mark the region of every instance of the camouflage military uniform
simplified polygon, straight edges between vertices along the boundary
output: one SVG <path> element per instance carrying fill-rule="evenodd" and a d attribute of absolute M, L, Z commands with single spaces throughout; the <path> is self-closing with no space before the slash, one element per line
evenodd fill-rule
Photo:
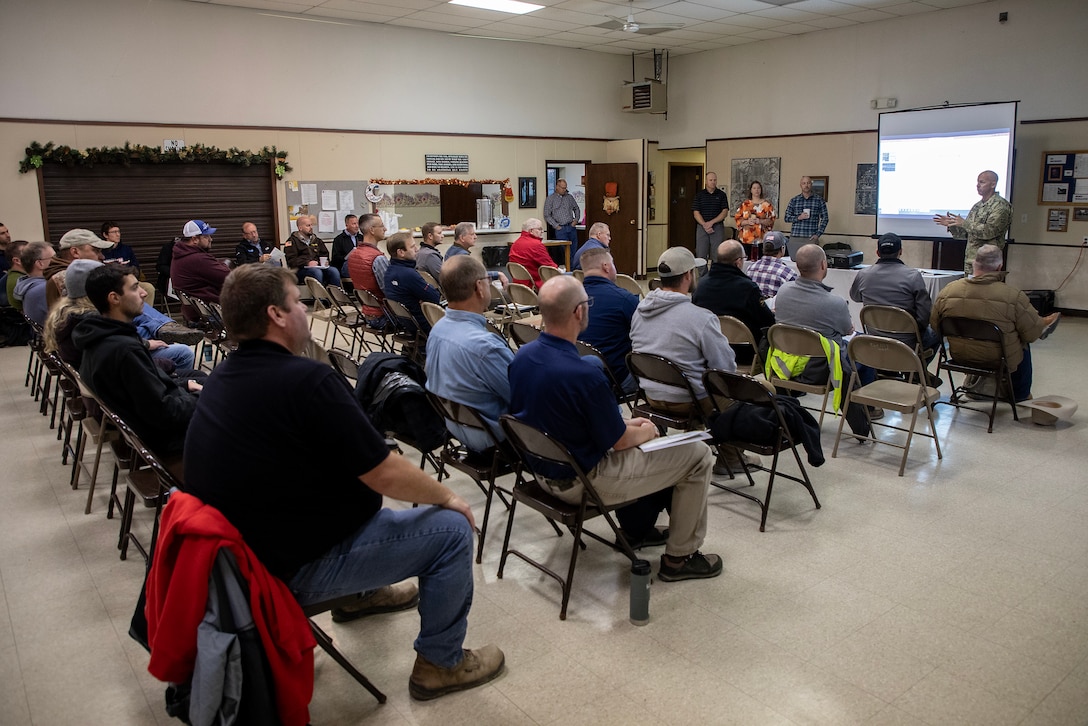
<path fill-rule="evenodd" d="M 992 244 L 1004 250 L 1006 233 L 1011 225 L 1013 212 L 1012 205 L 995 192 L 989 199 L 976 203 L 969 212 L 963 224 L 948 227 L 949 231 L 955 239 L 968 239 L 965 254 L 965 273 L 968 277 L 973 274 L 972 264 L 978 250 L 983 245 Z"/>

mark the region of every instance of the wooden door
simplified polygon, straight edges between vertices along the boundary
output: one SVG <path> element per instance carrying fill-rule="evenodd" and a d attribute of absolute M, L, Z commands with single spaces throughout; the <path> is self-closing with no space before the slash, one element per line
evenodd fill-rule
<path fill-rule="evenodd" d="M 685 247 L 694 252 L 695 244 L 696 225 L 692 210 L 692 205 L 696 193 L 704 187 L 703 174 L 703 166 L 691 165 L 669 164 L 669 190 L 668 247 Z"/>
<path fill-rule="evenodd" d="M 637 273 L 640 231 L 638 224 L 640 206 L 643 202 L 640 195 L 638 163 L 594 163 L 587 165 L 585 190 L 586 196 L 585 206 L 587 231 L 596 221 L 608 224 L 612 235 L 610 247 L 618 272 L 633 275 Z M 606 183 L 616 183 L 619 200 L 619 211 L 607 215 L 602 209 Z"/>
<path fill-rule="evenodd" d="M 476 200 L 483 196 L 482 184 L 474 183 L 467 186 L 455 185 L 440 185 L 440 223 L 446 226 L 452 226 L 465 221 L 476 222 Z"/>

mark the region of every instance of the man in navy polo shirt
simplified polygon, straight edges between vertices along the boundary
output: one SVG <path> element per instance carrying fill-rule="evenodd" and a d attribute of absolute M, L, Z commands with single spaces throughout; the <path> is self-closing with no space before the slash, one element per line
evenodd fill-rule
<path fill-rule="evenodd" d="M 540 291 L 540 308 L 546 332 L 518 351 L 510 367 L 511 411 L 517 418 L 559 439 L 569 450 L 606 504 L 629 502 L 671 486 L 673 490 L 669 535 L 659 571 L 659 580 L 668 581 L 717 577 L 723 568 L 720 556 L 699 553 L 707 527 L 707 491 L 714 460 L 709 448 L 700 441 L 646 453 L 637 446 L 658 436 L 655 426 L 643 417 L 626 421 L 621 417 L 606 377 L 599 367 L 580 357 L 574 344 L 589 322 L 589 298 L 581 282 L 572 276 L 557 276 L 545 282 Z M 557 497 L 569 503 L 581 502 L 582 486 L 557 472 L 557 478 L 540 482 Z M 552 385 L 555 380 L 565 381 L 562 387 Z"/>
<path fill-rule="evenodd" d="M 440 303 L 440 294 L 435 288 L 424 281 L 415 267 L 419 244 L 410 233 L 397 233 L 388 238 L 386 244 L 391 260 L 385 274 L 385 295 L 388 299 L 401 303 L 408 309 L 416 323 L 423 332 L 430 332 L 431 328 L 422 311 L 421 303 L 425 301 L 436 304 Z"/>
<path fill-rule="evenodd" d="M 592 301 L 588 325 L 579 338 L 601 351 L 611 372 L 626 393 L 633 393 L 637 388 L 637 384 L 627 368 L 626 357 L 631 351 L 630 328 L 631 320 L 640 298 L 615 284 L 617 273 L 612 256 L 607 248 L 589 248 L 588 244 L 582 248 L 582 262 L 585 275 L 583 283 L 587 294 Z"/>
<path fill-rule="evenodd" d="M 357 593 L 388 590 L 390 585 L 417 576 L 421 628 L 414 644 L 417 656 L 408 687 L 413 698 L 425 700 L 486 683 L 503 672 L 504 653 L 492 644 L 477 650 L 462 649 L 473 590 L 474 519 L 468 503 L 398 454 L 390 452 L 343 381 L 331 367 L 299 356 L 310 337 L 306 307 L 301 303 L 294 273 L 276 267 L 246 264 L 230 273 L 222 292 L 224 320 L 240 346 L 208 379 L 189 428 L 185 450 L 186 491 L 219 510 L 233 524 L 265 567 L 285 582 L 303 606 Z M 301 455 L 303 432 L 324 431 L 325 454 L 317 459 Z M 382 508 L 382 496 L 431 506 L 397 510 Z M 283 436 L 255 437 L 250 434 L 273 421 Z"/>

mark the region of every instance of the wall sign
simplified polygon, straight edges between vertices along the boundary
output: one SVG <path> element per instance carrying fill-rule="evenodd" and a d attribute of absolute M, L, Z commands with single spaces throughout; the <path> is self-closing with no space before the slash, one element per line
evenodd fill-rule
<path fill-rule="evenodd" d="M 425 162 L 426 172 L 431 173 L 437 172 L 456 173 L 468 173 L 469 169 L 469 159 L 468 155 L 454 154 L 425 154 Z"/>

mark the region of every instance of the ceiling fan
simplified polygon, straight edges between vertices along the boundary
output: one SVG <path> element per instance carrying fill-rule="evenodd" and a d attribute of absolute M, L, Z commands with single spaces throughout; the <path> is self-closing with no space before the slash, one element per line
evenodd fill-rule
<path fill-rule="evenodd" d="M 638 23 L 634 17 L 634 0 L 629 0 L 629 9 L 626 19 L 613 16 L 606 16 L 611 19 L 606 23 L 598 24 L 596 27 L 612 30 L 619 30 L 624 32 L 650 35 L 677 29 L 684 28 L 684 23 Z"/>

